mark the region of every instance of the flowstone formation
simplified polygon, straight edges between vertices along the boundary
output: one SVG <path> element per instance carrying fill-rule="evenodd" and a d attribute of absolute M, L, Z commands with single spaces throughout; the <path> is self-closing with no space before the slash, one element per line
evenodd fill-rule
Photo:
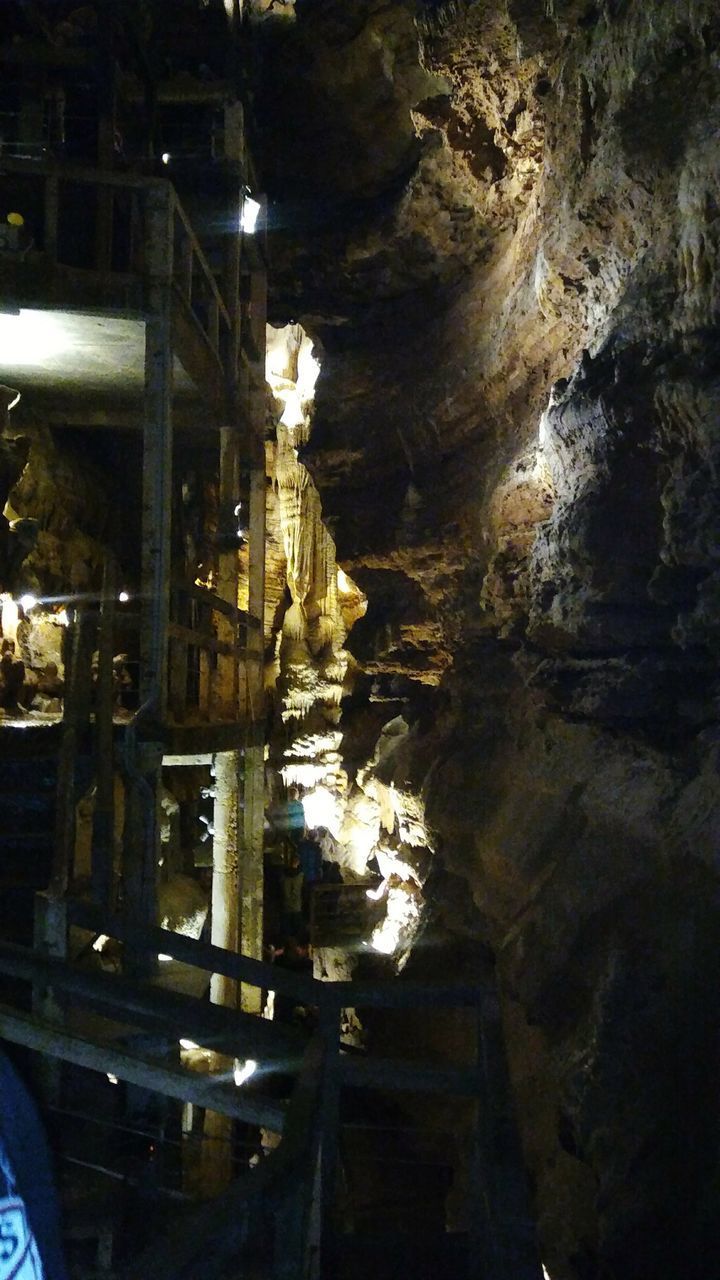
<path fill-rule="evenodd" d="M 423 807 L 416 796 L 382 780 L 390 758 L 409 728 L 400 716 L 386 723 L 368 759 L 350 773 L 341 751 L 344 733 L 341 702 L 352 695 L 358 667 L 345 645 L 350 629 L 366 614 L 367 597 L 337 564 L 334 539 L 323 521 L 321 498 L 299 452 L 310 438 L 315 384 L 320 370 L 311 339 L 299 324 L 268 330 L 267 378 L 275 410 L 274 440 L 268 447 L 269 492 L 268 597 L 278 601 L 273 626 L 274 662 L 266 674 L 278 712 L 271 742 L 272 759 L 286 789 L 301 800 L 308 828 L 322 834 L 325 858 L 337 864 L 345 882 L 367 879 L 370 866 L 381 877 L 372 893 L 383 904 L 382 916 L 365 943 L 401 964 L 421 921 L 423 901 L 421 889 L 428 872 L 431 838 L 425 826 Z M 351 964 L 347 958 L 322 956 L 322 967 Z"/>
<path fill-rule="evenodd" d="M 263 23 L 264 63 L 258 98 L 274 189 L 275 320 L 301 319 L 324 348 L 312 437 L 300 454 L 318 486 L 343 568 L 369 600 L 347 643 L 362 668 L 344 718 L 343 758 L 362 770 L 383 721 L 402 716 L 403 727 L 365 800 L 382 808 L 394 792 L 412 798 L 432 839 L 434 909 L 452 926 L 493 947 L 501 985 L 508 1044 L 545 1264 L 552 1280 L 706 1277 L 717 1255 L 720 1115 L 715 1094 L 718 778 L 718 274 L 720 223 L 717 154 L 720 23 L 710 0 L 660 0 L 651 6 L 615 1 L 397 3 L 298 0 L 294 24 Z M 464 886 L 475 913 L 458 909 Z"/>

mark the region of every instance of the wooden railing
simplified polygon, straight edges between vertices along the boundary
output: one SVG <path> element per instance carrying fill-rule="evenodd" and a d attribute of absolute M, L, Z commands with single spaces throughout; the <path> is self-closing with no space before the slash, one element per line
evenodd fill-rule
<path fill-rule="evenodd" d="M 61 266 L 125 278 L 145 276 L 147 253 L 145 202 L 149 192 L 165 191 L 172 208 L 172 284 L 176 298 L 186 310 L 223 367 L 230 352 L 231 314 L 210 266 L 172 184 L 167 179 L 131 175 L 82 167 L 0 157 L 0 177 L 14 182 L 12 194 L 25 218 L 30 252 L 41 251 L 51 270 Z"/>
<path fill-rule="evenodd" d="M 196 715 L 201 719 L 236 718 L 239 695 L 242 701 L 243 689 L 237 686 L 246 670 L 245 661 L 248 655 L 248 632 L 260 626 L 249 614 L 207 589 L 193 584 L 177 582 L 173 585 L 168 633 L 170 645 L 168 704 L 173 718 L 179 723 Z"/>
<path fill-rule="evenodd" d="M 150 1274 L 157 1280 L 176 1280 L 196 1274 L 192 1269 L 210 1248 L 218 1268 L 238 1263 L 254 1229 L 267 1233 L 267 1209 L 280 1215 L 266 1275 L 274 1280 L 305 1278 L 311 1250 L 319 1250 L 320 1265 L 314 1275 L 328 1280 L 337 1274 L 336 1180 L 341 1157 L 341 1092 L 346 1087 L 447 1095 L 475 1100 L 477 1119 L 471 1180 L 474 1275 L 478 1280 L 540 1280 L 520 1152 L 514 1130 L 496 992 L 490 979 L 464 984 L 411 983 L 325 983 L 163 929 L 139 927 L 131 913 L 121 918 L 74 899 L 39 894 L 36 951 L 0 943 L 0 972 L 32 984 L 35 995 L 35 1016 L 0 1005 L 0 1035 L 45 1054 L 123 1079 L 283 1133 L 277 1161 L 264 1161 L 256 1173 L 249 1172 L 178 1231 L 167 1259 L 165 1242 L 156 1250 L 157 1269 L 145 1257 L 128 1270 L 126 1280 Z M 178 962 L 243 983 L 279 992 L 314 1014 L 307 1019 L 315 1029 L 309 1041 L 302 1028 L 271 1022 L 115 974 L 99 973 L 58 954 L 79 936 L 70 926 L 86 930 L 84 950 L 100 932 L 130 948 L 158 951 Z M 435 1011 L 465 1008 L 477 1032 L 476 1060 L 465 1066 L 385 1058 L 350 1050 L 340 1043 L 342 1012 L 347 1006 Z M 201 1076 L 165 1059 L 139 1058 L 126 1043 L 93 1039 L 63 1025 L 66 1003 L 95 1010 L 122 1028 L 140 1026 L 171 1047 L 182 1034 L 203 1046 L 240 1058 L 254 1057 L 260 1066 L 258 1088 L 238 1089 L 222 1078 Z M 263 1091 L 262 1086 L 273 1071 L 299 1078 L 289 1105 Z"/>

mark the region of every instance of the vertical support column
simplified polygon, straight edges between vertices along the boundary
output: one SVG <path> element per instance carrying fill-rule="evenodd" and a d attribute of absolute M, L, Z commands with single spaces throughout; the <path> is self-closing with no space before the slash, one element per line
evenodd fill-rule
<path fill-rule="evenodd" d="M 211 902 L 211 940 L 214 945 L 235 952 L 239 950 L 239 899 L 240 751 L 216 753 L 214 758 L 215 782 L 212 897 Z M 207 1109 L 204 1116 L 200 1168 L 200 1184 L 203 1195 L 218 1194 L 232 1178 L 232 1120 L 228 1117 Z M 238 983 L 222 974 L 212 974 L 210 996 L 212 1003 L 236 1009 L 238 1000 Z M 212 1071 L 229 1073 L 233 1061 L 219 1054 L 213 1054 Z"/>
<path fill-rule="evenodd" d="M 49 893 L 40 892 L 35 895 L 33 948 L 41 954 L 66 959 L 68 950 L 68 927 L 66 898 Z M 62 1064 L 61 1059 L 38 1055 L 39 1086 L 45 1101 L 50 1105 L 59 1105 L 62 1084 Z M 34 1013 L 48 1022 L 63 1026 L 65 1014 L 52 989 L 35 985 L 32 994 L 32 1005 Z"/>
<path fill-rule="evenodd" d="M 534 1223 L 530 1213 L 528 1188 L 521 1146 L 514 1114 L 499 1005 L 486 994 L 478 1010 L 477 1026 L 479 1091 L 477 1128 L 471 1180 L 475 1191 L 475 1212 L 471 1219 L 477 1223 L 477 1241 L 471 1246 L 471 1257 L 481 1260 L 476 1274 L 484 1280 L 505 1280 L 509 1276 L 522 1280 L 541 1280 L 542 1274 Z"/>
<path fill-rule="evenodd" d="M 237 953 L 239 938 L 239 878 L 238 843 L 240 806 L 239 783 L 239 751 L 220 752 L 214 757 L 215 777 L 212 901 L 212 924 L 211 941 L 215 945 Z M 213 1003 L 237 1007 L 237 981 L 215 973 L 211 980 L 210 996 Z"/>
<path fill-rule="evenodd" d="M 313 1280 L 332 1280 L 338 1273 L 338 1261 L 337 1185 L 339 1162 L 340 1090 L 340 1008 L 328 999 L 320 1010 L 324 1055 L 324 1075 L 321 1099 L 318 1190 L 319 1202 L 320 1249 L 313 1268 Z"/>
<path fill-rule="evenodd" d="M 223 428 L 220 433 L 220 506 L 221 518 L 218 569 L 217 594 L 236 610 L 238 598 L 238 549 L 236 508 L 239 495 L 239 436 L 236 428 Z M 238 633 L 236 617 L 219 612 L 216 623 L 218 640 L 228 645 L 229 653 L 218 653 L 215 677 L 214 704 L 216 715 L 220 718 L 233 721 L 237 719 L 239 707 Z"/>
<path fill-rule="evenodd" d="M 168 687 L 168 633 L 171 566 L 173 345 L 172 340 L 172 295 L 174 194 L 169 183 L 160 182 L 147 189 L 145 215 L 146 307 L 142 511 L 140 673 L 141 717 L 163 723 L 167 713 Z M 161 750 L 159 744 L 147 743 L 128 762 L 128 779 L 125 851 L 134 864 L 128 876 L 133 885 L 132 897 L 126 892 L 126 905 L 143 925 L 155 924 L 158 862 L 160 854 Z M 131 963 L 135 971 L 145 972 L 154 964 L 154 956 L 136 956 Z"/>
<path fill-rule="evenodd" d="M 86 608 L 78 608 L 72 625 L 66 637 L 64 660 L 65 670 L 65 692 L 61 741 L 57 769 L 57 798 L 55 840 L 50 886 L 51 894 L 60 897 L 66 893 L 72 872 L 75 851 L 76 819 L 75 771 L 77 756 L 83 735 L 88 729 L 90 702 L 92 640 L 90 632 L 90 618 Z"/>
<path fill-rule="evenodd" d="M 264 882 L 263 850 L 265 794 L 264 777 L 265 762 L 264 634 L 266 505 L 265 456 L 264 435 L 266 409 L 265 382 L 266 275 L 263 266 L 254 265 L 250 277 L 250 339 L 252 358 L 250 362 L 248 385 L 249 465 L 249 604 L 250 624 L 247 643 L 247 670 L 246 743 L 244 757 L 243 855 L 241 866 L 241 950 L 248 955 L 262 959 Z M 241 1006 L 245 1011 L 259 1013 L 261 996 L 259 990 L 242 985 Z"/>
<path fill-rule="evenodd" d="M 92 887 L 94 900 L 108 911 L 112 909 L 114 858 L 114 763 L 113 718 L 114 689 L 113 674 L 113 650 L 116 586 L 115 562 L 109 556 L 105 563 L 98 644 L 98 675 L 96 691 L 95 736 L 97 768 L 95 805 L 92 836 Z"/>
<path fill-rule="evenodd" d="M 170 184 L 159 183 L 148 189 L 146 200 L 146 233 L 147 301 L 146 306 L 142 519 L 141 702 L 152 701 L 154 713 L 163 719 L 167 705 L 167 632 L 168 628 L 171 545 L 173 351 L 172 343 L 173 193 Z"/>

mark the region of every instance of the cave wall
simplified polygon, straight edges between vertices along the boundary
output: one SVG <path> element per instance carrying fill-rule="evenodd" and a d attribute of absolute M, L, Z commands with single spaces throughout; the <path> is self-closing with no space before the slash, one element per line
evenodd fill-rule
<path fill-rule="evenodd" d="M 267 23 L 265 121 L 270 186 L 282 194 L 286 152 L 293 153 L 295 189 L 276 203 L 274 312 L 301 317 L 325 349 L 312 441 L 304 453 L 332 521 L 339 561 L 368 596 L 368 612 L 350 639 L 379 691 L 406 696 L 409 726 L 386 782 L 422 798 L 438 866 L 470 889 L 478 913 L 474 928 L 494 949 L 503 993 L 508 1044 L 546 1267 L 557 1278 L 704 1275 L 717 1242 L 718 1140 L 716 994 L 718 771 L 717 683 L 718 207 L 717 145 L 720 32 L 715 5 L 698 0 L 485 3 L 356 5 L 307 0 L 275 46 Z M 278 58 L 296 74 L 310 55 L 316 84 L 293 124 L 272 71 Z M 316 107 L 333 91 L 332 124 Z M 353 68 L 338 92 L 339 67 Z"/>

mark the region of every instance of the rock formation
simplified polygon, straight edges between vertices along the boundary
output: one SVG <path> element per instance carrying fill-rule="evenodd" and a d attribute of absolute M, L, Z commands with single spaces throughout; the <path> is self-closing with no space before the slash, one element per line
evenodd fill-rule
<path fill-rule="evenodd" d="M 312 439 L 299 455 L 315 478 L 343 567 L 369 599 L 348 643 L 365 672 L 346 715 L 344 750 L 364 765 L 382 722 L 402 712 L 407 729 L 372 784 L 412 797 L 432 832 L 435 910 L 493 947 L 502 988 L 510 1057 L 546 1267 L 553 1280 L 710 1275 L 717 1255 L 716 936 L 718 789 L 718 495 L 718 68 L 720 25 L 710 0 L 659 0 L 652 7 L 619 0 L 398 3 L 298 0 L 294 23 L 265 21 L 258 105 L 274 206 L 275 321 L 299 320 L 324 349 Z M 474 918 L 457 911 L 458 882 L 472 891 Z"/>

